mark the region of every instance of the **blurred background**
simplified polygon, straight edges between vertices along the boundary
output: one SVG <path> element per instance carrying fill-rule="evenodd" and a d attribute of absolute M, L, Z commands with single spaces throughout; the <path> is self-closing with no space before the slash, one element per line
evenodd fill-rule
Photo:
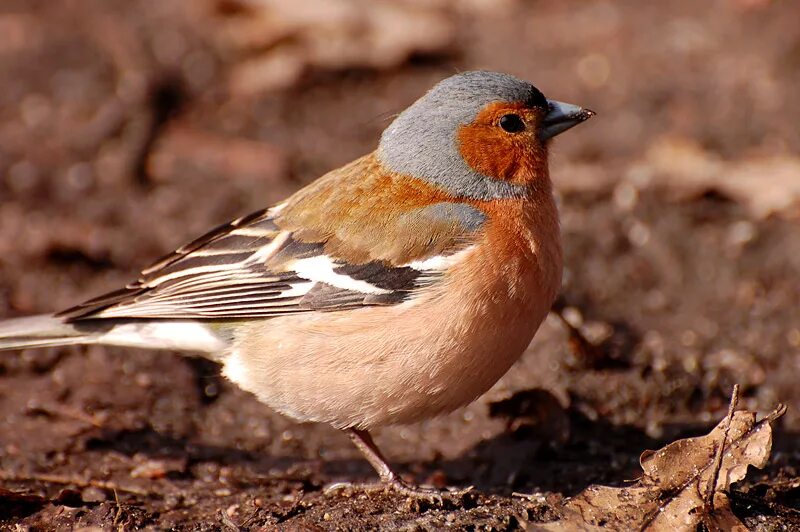
<path fill-rule="evenodd" d="M 390 119 L 443 77 L 468 69 L 502 70 L 532 81 L 549 97 L 597 110 L 597 117 L 554 142 L 551 171 L 560 199 L 566 256 L 564 317 L 592 343 L 577 351 L 560 321 L 551 316 L 520 363 L 481 401 L 450 416 L 418 426 L 387 429 L 377 437 L 388 455 L 423 482 L 475 485 L 486 494 L 487 524 L 522 511 L 544 516 L 558 500 L 594 482 L 619 482 L 634 477 L 640 450 L 712 425 L 724 414 L 733 383 L 742 385 L 742 406 L 763 412 L 784 401 L 789 407 L 771 466 L 749 486 L 800 510 L 800 488 L 775 479 L 796 479 L 800 460 L 800 152 L 800 4 L 767 0 L 670 1 L 439 0 L 3 0 L 0 14 L 0 317 L 58 310 L 132 280 L 143 266 L 211 227 L 279 200 L 329 170 L 372 150 Z M 73 507 L 38 506 L 0 518 L 42 525 L 60 509 L 64 523 L 181 526 L 197 521 L 218 522 L 220 509 L 237 522 L 274 523 L 284 519 L 312 525 L 331 515 L 347 526 L 357 511 L 372 511 L 377 523 L 399 525 L 396 502 L 385 498 L 345 501 L 319 491 L 327 482 L 373 476 L 344 436 L 326 427 L 294 425 L 215 377 L 217 368 L 160 353 L 86 347 L 0 356 L 0 473 L 6 485 L 54 496 L 74 487 Z M 537 503 L 510 499 L 512 491 L 551 493 Z M 465 509 L 453 522 L 478 522 Z M 301 491 L 311 506 L 296 512 Z"/>

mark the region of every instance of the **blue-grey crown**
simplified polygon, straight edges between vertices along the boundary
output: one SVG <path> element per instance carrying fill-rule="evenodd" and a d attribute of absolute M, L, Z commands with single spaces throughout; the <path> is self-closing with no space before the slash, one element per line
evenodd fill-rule
<path fill-rule="evenodd" d="M 490 103 L 498 101 L 523 103 L 529 106 L 547 107 L 547 101 L 540 91 L 530 83 L 507 74 L 481 71 L 471 71 L 449 77 L 439 83 L 396 118 L 383 133 L 378 149 L 378 158 L 392 171 L 424 179 L 458 197 L 477 199 L 520 196 L 526 191 L 524 187 L 491 178 L 477 172 L 468 166 L 459 152 L 457 134 L 460 127 L 473 121 L 480 110 Z"/>

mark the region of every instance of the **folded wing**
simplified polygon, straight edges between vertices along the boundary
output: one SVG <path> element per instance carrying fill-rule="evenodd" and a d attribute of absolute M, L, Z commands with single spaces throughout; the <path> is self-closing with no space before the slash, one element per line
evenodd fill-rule
<path fill-rule="evenodd" d="M 122 289 L 88 301 L 58 314 L 69 321 L 89 319 L 214 319 L 267 318 L 305 312 L 345 310 L 367 306 L 397 304 L 414 297 L 443 278 L 448 268 L 468 253 L 481 215 L 472 207 L 459 203 L 438 202 L 428 206 L 408 208 L 393 216 L 384 214 L 376 221 L 381 227 L 367 227 L 370 219 L 352 220 L 337 212 L 341 226 L 357 226 L 354 235 L 385 233 L 389 241 L 386 248 L 396 247 L 407 263 L 398 263 L 370 251 L 353 260 L 353 254 L 338 252 L 347 241 L 347 231 L 336 231 L 336 247 L 331 246 L 333 237 L 326 235 L 300 240 L 302 232 L 281 223 L 281 212 L 285 205 L 257 212 L 219 227 L 168 255 L 143 272 L 139 279 Z M 409 225 L 410 217 L 414 227 L 436 226 L 445 237 L 432 238 L 429 248 L 419 250 L 409 257 L 403 235 Z M 419 234 L 414 234 L 408 241 L 419 242 Z M 368 193 L 362 201 L 381 201 L 372 199 Z M 308 188 L 299 197 L 309 198 Z"/>

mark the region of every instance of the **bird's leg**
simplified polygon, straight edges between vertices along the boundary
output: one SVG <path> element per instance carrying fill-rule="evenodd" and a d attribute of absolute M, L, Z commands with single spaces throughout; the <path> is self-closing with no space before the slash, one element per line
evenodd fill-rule
<path fill-rule="evenodd" d="M 390 484 L 400 478 L 398 474 L 393 470 L 375 443 L 368 431 L 356 429 L 349 429 L 347 432 L 355 445 L 379 475 L 382 482 Z"/>
<path fill-rule="evenodd" d="M 441 491 L 434 488 L 426 488 L 407 483 L 393 470 L 375 443 L 368 431 L 356 429 L 348 429 L 347 431 L 351 439 L 355 445 L 380 476 L 381 481 L 388 487 L 402 494 L 410 496 L 429 498 L 440 498 Z"/>

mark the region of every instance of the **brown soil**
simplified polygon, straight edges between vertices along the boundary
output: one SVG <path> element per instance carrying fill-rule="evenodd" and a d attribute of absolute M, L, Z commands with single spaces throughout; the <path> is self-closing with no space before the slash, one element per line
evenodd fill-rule
<path fill-rule="evenodd" d="M 564 292 L 569 315 L 598 347 L 590 356 L 573 353 L 559 320 L 549 318 L 523 358 L 488 395 L 462 411 L 420 425 L 384 429 L 376 439 L 398 467 L 417 482 L 476 487 L 463 500 L 428 503 L 359 488 L 329 489 L 334 482 L 374 482 L 375 475 L 343 434 L 324 426 L 293 424 L 222 380 L 214 365 L 164 353 L 97 347 L 2 353 L 0 366 L 0 528 L 42 530 L 87 526 L 189 530 L 298 528 L 321 529 L 515 529 L 557 518 L 560 501 L 594 482 L 620 486 L 639 474 L 639 454 L 680 436 L 704 433 L 724 416 L 733 383 L 742 385 L 742 407 L 766 412 L 782 401 L 790 407 L 777 432 L 771 465 L 750 475 L 731 495 L 735 513 L 751 527 L 763 530 L 800 527 L 800 225 L 790 215 L 756 219 L 744 206 L 714 192 L 675 201 L 664 186 L 634 186 L 646 149 L 664 137 L 689 139 L 728 161 L 800 152 L 800 32 L 800 8 L 790 3 L 744 0 L 648 2 L 525 2 L 491 12 L 457 18 L 457 41 L 448 53 L 416 58 L 392 71 L 311 72 L 290 91 L 245 97 L 230 96 L 223 83 L 229 63 L 171 3 L 11 1 L 0 7 L 0 32 L 10 36 L 0 49 L 0 316 L 55 311 L 130 280 L 141 267 L 213 225 L 270 204 L 326 171 L 372 149 L 387 120 L 437 80 L 458 69 L 487 68 L 511 72 L 535 81 L 546 95 L 598 110 L 598 117 L 558 139 L 551 168 L 561 199 L 567 270 Z M 163 52 L 178 39 L 181 53 Z"/>

